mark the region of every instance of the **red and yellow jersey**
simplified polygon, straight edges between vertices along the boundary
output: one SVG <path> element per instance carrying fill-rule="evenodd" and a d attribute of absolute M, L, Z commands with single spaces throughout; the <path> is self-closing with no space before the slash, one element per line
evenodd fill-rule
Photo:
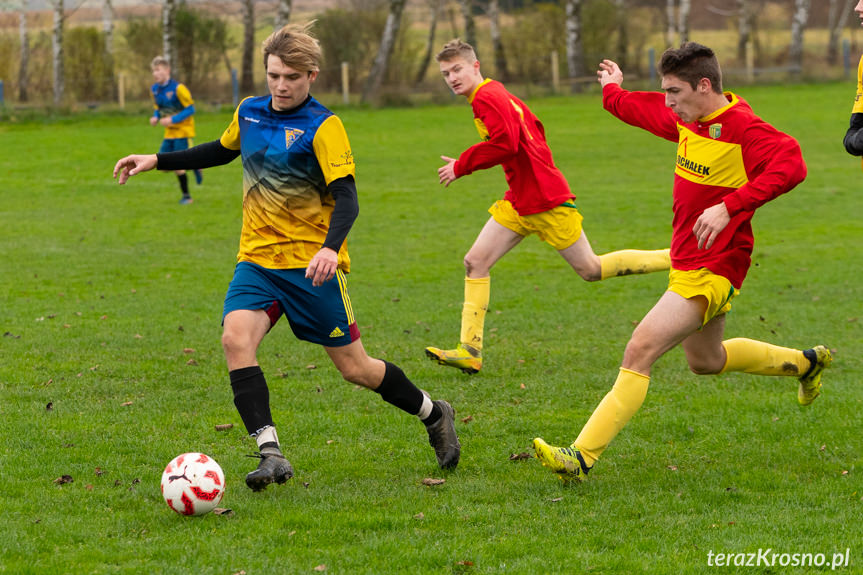
<path fill-rule="evenodd" d="M 482 82 L 468 99 L 472 107 L 478 132 L 483 141 L 470 147 L 460 155 L 454 166 L 455 174 L 459 177 L 498 165 L 502 166 L 509 188 L 504 196 L 522 216 L 543 212 L 575 198 L 565 178 L 554 164 L 551 151 L 546 141 L 543 125 L 523 102 L 508 92 L 501 83 L 487 79 Z"/>
<path fill-rule="evenodd" d="M 630 92 L 613 83 L 603 89 L 603 104 L 606 109 L 625 122 L 677 143 L 673 195 L 673 227 L 671 247 L 672 268 L 685 271 L 705 268 L 728 279 L 739 290 L 750 265 L 754 239 L 750 222 L 756 208 L 797 186 L 806 177 L 806 168 L 798 142 L 760 119 L 746 102 L 730 92 L 725 93 L 728 104 L 710 115 L 691 123 L 683 123 L 665 104 L 665 95 L 658 92 Z M 710 249 L 699 249 L 692 228 L 704 210 L 723 201 L 731 218 Z"/>
<path fill-rule="evenodd" d="M 195 126 L 193 114 L 195 113 L 194 102 L 190 92 L 186 86 L 170 78 L 165 84 L 154 84 L 151 88 L 151 94 L 155 111 L 154 115 L 158 118 L 173 117 L 174 123 L 165 127 L 164 139 L 195 138 Z"/>
<path fill-rule="evenodd" d="M 270 96 L 243 99 L 235 112 L 233 120 L 220 139 L 221 144 L 228 149 L 241 151 L 243 167 L 243 221 L 238 260 L 252 262 L 271 269 L 305 268 L 324 243 L 335 203 L 327 187 L 333 180 L 355 175 L 355 167 L 349 142 L 341 120 L 312 97 L 293 110 L 281 113 L 272 109 Z M 339 268 L 347 273 L 351 267 L 345 241 L 338 254 Z"/>

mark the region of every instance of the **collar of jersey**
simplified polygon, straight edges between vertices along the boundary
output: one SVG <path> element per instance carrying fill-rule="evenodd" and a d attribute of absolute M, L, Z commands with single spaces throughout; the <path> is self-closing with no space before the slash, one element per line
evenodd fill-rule
<path fill-rule="evenodd" d="M 308 94 L 306 99 L 302 103 L 297 106 L 288 110 L 284 110 L 280 111 L 275 109 L 272 105 L 272 94 L 267 105 L 269 111 L 277 115 L 290 115 L 294 113 L 300 109 L 305 106 L 310 102 L 312 98 L 311 94 Z"/>
<path fill-rule="evenodd" d="M 725 97 L 729 100 L 728 104 L 717 110 L 705 117 L 699 118 L 698 122 L 706 122 L 711 120 L 717 117 L 739 102 L 739 99 L 734 93 L 726 91 L 724 93 Z"/>
<path fill-rule="evenodd" d="M 478 85 L 470 95 L 468 98 L 468 103 L 472 103 L 473 99 L 474 99 L 476 94 L 479 90 L 482 87 L 492 81 L 491 80 L 490 78 L 486 78 Z"/>

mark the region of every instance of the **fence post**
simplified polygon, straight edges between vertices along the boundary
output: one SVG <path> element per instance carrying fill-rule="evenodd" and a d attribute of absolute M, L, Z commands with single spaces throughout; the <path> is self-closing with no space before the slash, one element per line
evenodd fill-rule
<path fill-rule="evenodd" d="M 350 102 L 349 79 L 349 62 L 341 62 L 341 78 L 342 96 L 343 104 L 348 105 Z"/>
<path fill-rule="evenodd" d="M 237 108 L 239 101 L 239 96 L 238 77 L 237 70 L 232 68 L 231 71 L 232 98 L 233 107 Z"/>
<path fill-rule="evenodd" d="M 1 108 L 4 104 L 4 83 L 2 79 L 0 79 L 0 106 Z"/>
<path fill-rule="evenodd" d="M 649 78 L 651 86 L 655 84 L 656 76 L 655 50 L 652 46 L 651 46 L 648 50 L 648 60 Z"/>
<path fill-rule="evenodd" d="M 550 65 L 551 63 L 552 89 L 554 93 L 558 93 L 560 88 L 559 67 L 558 57 L 558 53 L 556 50 L 551 52 Z"/>
<path fill-rule="evenodd" d="M 118 104 L 120 109 L 125 109 L 125 74 L 121 72 L 118 77 L 118 92 L 117 90 L 118 98 Z"/>
<path fill-rule="evenodd" d="M 850 42 L 846 37 L 842 43 L 843 51 L 844 77 L 848 79 L 851 67 L 850 56 Z"/>

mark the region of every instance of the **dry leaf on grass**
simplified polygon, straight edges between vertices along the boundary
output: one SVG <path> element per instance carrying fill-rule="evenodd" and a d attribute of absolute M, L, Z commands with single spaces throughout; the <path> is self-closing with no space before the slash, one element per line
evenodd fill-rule
<path fill-rule="evenodd" d="M 214 426 L 216 431 L 224 431 L 229 430 L 233 428 L 233 424 L 229 423 L 227 424 L 217 424 Z"/>
<path fill-rule="evenodd" d="M 524 452 L 520 452 L 522 453 L 514 453 L 509 456 L 509 460 L 512 461 L 529 459 L 532 457 L 530 453 Z"/>
<path fill-rule="evenodd" d="M 428 486 L 434 486 L 441 485 L 445 483 L 445 479 L 433 478 L 425 478 L 422 480 L 422 484 Z"/>
<path fill-rule="evenodd" d="M 59 477 L 57 478 L 52 482 L 59 485 L 67 484 L 68 483 L 72 483 L 74 480 L 71 475 L 66 474 Z"/>

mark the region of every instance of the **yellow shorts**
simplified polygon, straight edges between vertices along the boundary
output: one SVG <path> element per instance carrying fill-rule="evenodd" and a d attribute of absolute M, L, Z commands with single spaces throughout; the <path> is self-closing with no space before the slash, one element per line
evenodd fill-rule
<path fill-rule="evenodd" d="M 731 308 L 731 301 L 739 292 L 725 277 L 715 274 L 704 267 L 697 270 L 682 271 L 674 269 L 670 269 L 668 290 L 678 294 L 687 299 L 699 296 L 705 297 L 708 303 L 705 311 L 702 325 L 706 325 L 711 320 L 717 316 L 728 312 Z"/>
<path fill-rule="evenodd" d="M 549 244 L 558 250 L 562 250 L 572 245 L 581 237 L 583 217 L 577 209 L 574 203 L 567 202 L 544 212 L 523 216 L 519 215 L 508 200 L 498 200 L 488 210 L 496 222 L 522 236 L 535 234 L 543 241 Z"/>

